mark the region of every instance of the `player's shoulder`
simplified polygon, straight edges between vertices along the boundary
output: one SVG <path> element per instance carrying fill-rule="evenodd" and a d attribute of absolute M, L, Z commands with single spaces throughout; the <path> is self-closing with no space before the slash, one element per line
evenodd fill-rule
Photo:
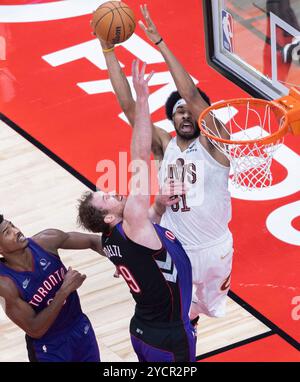
<path fill-rule="evenodd" d="M 66 234 L 64 232 L 58 229 L 53 228 L 49 228 L 39 232 L 32 236 L 33 241 L 55 237 Z"/>
<path fill-rule="evenodd" d="M 0 275 L 0 296 L 5 298 L 12 297 L 18 295 L 18 291 L 16 286 L 14 282 L 8 277 L 4 275 Z"/>
<path fill-rule="evenodd" d="M 158 233 L 160 237 L 162 237 L 166 239 L 172 243 L 177 242 L 178 240 L 173 232 L 167 228 L 159 224 L 155 223 L 153 223 L 153 225 Z"/>
<path fill-rule="evenodd" d="M 165 152 L 166 148 L 173 137 L 165 130 L 161 128 L 156 125 L 153 125 L 155 133 L 153 137 L 152 147 L 152 151 L 156 154 L 160 154 Z"/>
<path fill-rule="evenodd" d="M 41 247 L 45 250 L 56 254 L 57 249 L 59 248 L 62 241 L 65 240 L 67 235 L 66 232 L 60 230 L 58 229 L 50 228 L 42 231 L 38 233 L 31 237 L 32 240 Z"/>

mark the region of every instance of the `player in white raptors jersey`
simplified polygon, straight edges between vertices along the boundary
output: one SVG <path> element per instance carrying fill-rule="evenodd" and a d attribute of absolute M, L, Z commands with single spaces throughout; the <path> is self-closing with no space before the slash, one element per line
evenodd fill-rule
<path fill-rule="evenodd" d="M 172 120 L 177 134 L 174 138 L 164 130 L 153 125 L 152 150 L 156 159 L 161 160 L 160 173 L 160 182 L 164 181 L 166 177 L 184 179 L 190 186 L 190 190 L 177 206 L 169 207 L 163 217 L 162 224 L 173 231 L 180 240 L 191 260 L 193 269 L 194 296 L 190 314 L 191 319 L 196 321 L 200 312 L 216 317 L 225 315 L 225 304 L 230 280 L 232 257 L 232 237 L 228 227 L 231 216 L 230 196 L 228 190 L 229 161 L 203 136 L 201 136 L 197 120 L 200 114 L 210 103 L 209 99 L 206 94 L 196 88 L 191 78 L 171 52 L 159 34 L 150 18 L 147 8 L 144 5 L 141 9 L 145 19 L 146 26 L 140 21 L 140 25 L 152 42 L 158 46 L 170 70 L 179 92 L 172 93 L 166 104 L 167 117 Z M 133 127 L 135 111 L 135 103 L 127 80 L 115 55 L 114 46 L 100 40 L 113 88 L 121 107 Z M 220 135 L 227 138 L 226 132 L 219 130 Z"/>

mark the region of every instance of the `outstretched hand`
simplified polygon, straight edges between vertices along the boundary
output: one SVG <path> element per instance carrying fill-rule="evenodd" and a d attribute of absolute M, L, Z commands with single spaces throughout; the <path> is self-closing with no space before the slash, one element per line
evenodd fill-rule
<path fill-rule="evenodd" d="M 138 21 L 138 23 L 141 28 L 145 33 L 147 36 L 154 44 L 161 40 L 161 37 L 157 30 L 157 29 L 151 18 L 146 4 L 140 6 L 141 12 L 144 18 L 144 22 L 141 20 Z"/>
<path fill-rule="evenodd" d="M 143 97 L 148 98 L 149 94 L 149 91 L 148 84 L 154 73 L 154 71 L 153 71 L 148 75 L 146 79 L 145 78 L 145 73 L 146 63 L 143 63 L 141 70 L 139 69 L 140 62 L 137 58 L 136 60 L 133 60 L 132 67 L 132 75 L 134 88 L 138 97 Z"/>
<path fill-rule="evenodd" d="M 101 38 L 99 35 L 97 35 L 95 30 L 92 25 L 92 20 L 90 20 L 90 25 L 93 30 L 91 33 L 92 35 L 97 37 L 101 45 L 102 49 L 110 49 L 114 47 L 114 44 L 112 44 L 102 39 Z"/>
<path fill-rule="evenodd" d="M 156 196 L 156 203 L 160 204 L 164 206 L 170 206 L 179 202 L 180 200 L 180 195 L 186 194 L 187 190 L 185 185 L 182 181 L 175 180 L 168 178 L 167 180 L 160 191 L 160 194 Z"/>

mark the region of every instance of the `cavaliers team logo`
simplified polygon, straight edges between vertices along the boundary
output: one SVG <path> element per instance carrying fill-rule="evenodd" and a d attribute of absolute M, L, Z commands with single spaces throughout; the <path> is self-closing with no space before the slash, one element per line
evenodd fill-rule
<path fill-rule="evenodd" d="M 231 272 L 229 275 L 224 281 L 220 289 L 222 290 L 220 291 L 224 291 L 227 290 L 230 286 Z"/>
<path fill-rule="evenodd" d="M 165 231 L 165 235 L 169 240 L 174 241 L 176 238 L 174 234 L 170 231 Z"/>

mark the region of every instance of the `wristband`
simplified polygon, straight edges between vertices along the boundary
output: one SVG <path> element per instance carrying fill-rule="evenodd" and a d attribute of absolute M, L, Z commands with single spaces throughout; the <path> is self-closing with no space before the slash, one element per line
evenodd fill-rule
<path fill-rule="evenodd" d="M 159 45 L 163 40 L 163 38 L 159 38 L 161 39 L 155 43 L 155 45 Z"/>
<path fill-rule="evenodd" d="M 113 51 L 114 49 L 114 47 L 106 49 L 102 49 L 103 53 L 107 53 Z"/>

